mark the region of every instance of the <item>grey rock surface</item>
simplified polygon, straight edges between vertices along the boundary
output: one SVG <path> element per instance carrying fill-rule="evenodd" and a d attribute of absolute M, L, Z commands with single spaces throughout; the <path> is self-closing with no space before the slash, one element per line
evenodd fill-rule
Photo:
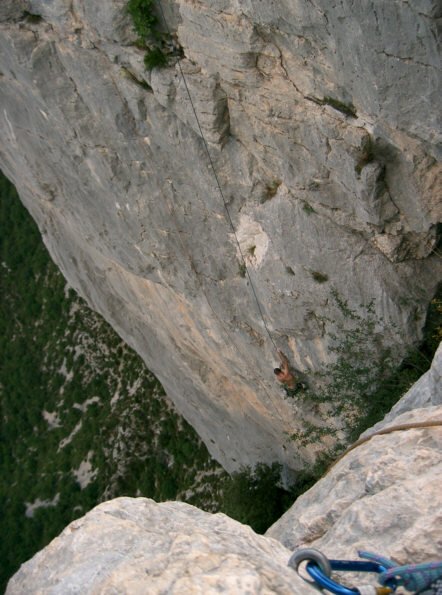
<path fill-rule="evenodd" d="M 299 411 L 274 383 L 275 353 L 243 269 L 239 252 L 178 67 L 147 73 L 122 0 L 111 0 L 99 6 L 91 0 L 29 0 L 25 2 L 2 2 L 0 10 L 0 167 L 13 182 L 37 222 L 49 251 L 73 287 L 140 353 L 180 411 L 197 430 L 213 454 L 229 471 L 247 463 L 279 461 L 292 470 L 312 461 L 321 444 L 307 450 L 287 438 L 300 428 Z M 435 224 L 441 220 L 440 111 L 440 50 L 437 39 L 440 3 L 372 0 L 356 11 L 349 0 L 334 5 L 325 0 L 273 2 L 216 0 L 209 3 L 182 0 L 164 5 L 185 56 L 182 64 L 222 190 L 272 338 L 307 375 L 330 360 L 323 318 L 338 320 L 341 315 L 330 299 L 332 287 L 355 309 L 374 300 L 377 315 L 401 330 L 400 337 L 384 333 L 390 343 L 413 344 L 420 336 L 424 314 L 441 274 L 442 262 L 433 251 L 436 241 Z M 29 19 L 25 11 L 42 19 Z"/>
<path fill-rule="evenodd" d="M 276 541 L 256 534 L 249 528 L 221 514 L 211 515 L 184 503 L 170 502 L 159 504 L 144 498 L 119 498 L 100 505 L 80 519 L 73 522 L 43 550 L 22 566 L 8 584 L 6 595 L 49 595 L 84 594 L 92 595 L 115 593 L 133 595 L 150 594 L 209 595 L 222 592 L 232 594 L 246 593 L 255 594 L 306 595 L 317 591 L 304 583 L 287 564 L 291 552 Z"/>
<path fill-rule="evenodd" d="M 314 546 L 330 558 L 355 558 L 358 550 L 372 551 L 397 560 L 399 564 L 415 563 L 441 559 L 442 555 L 441 523 L 442 519 L 442 493 L 440 489 L 442 477 L 442 427 L 413 429 L 377 436 L 350 452 L 337 462 L 315 486 L 301 496 L 289 510 L 265 534 L 277 539 L 290 549 Z M 441 405 L 418 409 L 399 415 L 392 425 L 442 419 Z"/>

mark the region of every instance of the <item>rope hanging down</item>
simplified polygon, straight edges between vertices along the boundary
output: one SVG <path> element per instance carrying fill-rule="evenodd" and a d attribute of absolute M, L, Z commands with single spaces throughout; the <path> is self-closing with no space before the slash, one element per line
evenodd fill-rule
<path fill-rule="evenodd" d="M 180 59 L 178 59 L 176 63 L 179 69 L 192 109 L 202 139 L 219 192 L 222 199 L 229 223 L 235 238 L 238 249 L 241 256 L 242 260 L 258 309 L 266 331 L 276 351 L 277 347 L 266 322 L 262 308 L 254 285 L 246 263 L 245 257 L 240 245 L 236 232 L 220 182 L 217 174 L 214 165 L 208 146 L 207 142 L 204 136 L 200 123 L 187 83 L 184 73 L 181 66 Z M 160 0 L 157 1 L 168 35 L 172 35 L 171 34 Z"/>
<path fill-rule="evenodd" d="M 229 330 L 224 322 L 217 313 L 213 307 L 203 285 L 193 262 L 192 257 L 182 237 L 182 234 L 178 225 L 174 207 L 172 203 L 165 196 L 166 203 L 175 222 L 175 225 L 181 246 L 189 261 L 191 267 L 195 274 L 197 282 L 199 285 L 209 307 L 225 332 L 228 339 L 233 348 L 239 355 L 249 373 L 250 369 L 247 363 L 247 358 L 241 351 L 236 343 L 232 338 Z M 269 400 L 273 405 L 278 416 L 284 424 L 287 418 L 282 413 L 279 407 L 268 390 L 264 382 L 258 377 L 258 381 Z"/>

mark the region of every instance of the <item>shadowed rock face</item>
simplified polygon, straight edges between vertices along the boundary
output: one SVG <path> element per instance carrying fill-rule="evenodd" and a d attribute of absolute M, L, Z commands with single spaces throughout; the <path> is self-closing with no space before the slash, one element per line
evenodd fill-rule
<path fill-rule="evenodd" d="M 300 426 L 297 407 L 284 399 L 273 378 L 274 353 L 248 282 L 242 274 L 239 251 L 177 66 L 146 73 L 122 0 L 111 0 L 98 8 L 91 0 L 2 2 L 0 10 L 0 165 L 37 221 L 52 256 L 70 282 L 143 357 L 181 411 L 228 470 L 259 461 L 279 461 L 294 469 L 315 455 L 285 438 Z M 328 359 L 322 316 L 335 320 L 341 316 L 330 300 L 332 286 L 355 308 L 374 299 L 377 314 L 401 329 L 401 343 L 411 343 L 419 337 L 422 318 L 442 269 L 434 253 L 441 192 L 438 111 L 440 80 L 437 36 L 438 2 L 373 1 L 355 11 L 350 0 L 333 7 L 326 0 L 266 2 L 218 0 L 210 3 L 182 0 L 164 7 L 185 54 L 182 67 L 249 270 L 273 338 L 301 371 L 318 370 Z"/>

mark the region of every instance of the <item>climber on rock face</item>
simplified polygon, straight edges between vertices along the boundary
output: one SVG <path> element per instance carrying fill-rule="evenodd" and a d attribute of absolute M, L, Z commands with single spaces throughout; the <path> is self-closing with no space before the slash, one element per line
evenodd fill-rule
<path fill-rule="evenodd" d="M 277 352 L 281 363 L 279 367 L 274 369 L 274 372 L 278 381 L 283 385 L 286 392 L 287 396 L 292 397 L 301 390 L 304 390 L 306 387 L 304 383 L 299 381 L 290 369 L 289 361 L 285 354 L 280 350 L 278 348 Z"/>

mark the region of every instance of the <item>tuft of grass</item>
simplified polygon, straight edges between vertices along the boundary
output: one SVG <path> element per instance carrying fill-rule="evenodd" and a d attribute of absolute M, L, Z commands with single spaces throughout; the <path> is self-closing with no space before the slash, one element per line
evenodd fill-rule
<path fill-rule="evenodd" d="M 126 9 L 131 16 L 135 31 L 136 31 L 142 40 L 156 34 L 156 28 L 158 24 L 158 19 L 154 12 L 154 0 L 129 0 Z"/>
<path fill-rule="evenodd" d="M 244 262 L 240 263 L 239 264 L 239 275 L 244 278 L 246 277 L 246 274 L 247 270 L 246 266 Z"/>
<path fill-rule="evenodd" d="M 271 199 L 276 195 L 278 190 L 282 183 L 280 180 L 274 180 L 266 184 L 262 200 L 262 202 L 265 202 Z"/>
<path fill-rule="evenodd" d="M 315 209 L 308 203 L 304 201 L 303 202 L 303 209 L 308 215 L 316 213 Z"/>
<path fill-rule="evenodd" d="M 160 47 L 155 47 L 148 50 L 144 57 L 144 63 L 147 70 L 151 70 L 156 67 L 165 67 L 168 63 L 168 59 Z"/>
<path fill-rule="evenodd" d="M 43 19 L 42 15 L 32 13 L 24 10 L 23 17 L 28 23 L 40 23 Z"/>
<path fill-rule="evenodd" d="M 133 41 L 133 46 L 141 50 L 145 50 L 149 48 L 148 47 L 145 40 L 141 38 L 138 38 L 134 43 Z"/>
<path fill-rule="evenodd" d="M 324 283 L 328 281 L 329 279 L 329 277 L 325 274 L 318 271 L 312 271 L 311 274 L 314 280 L 319 283 Z"/>
<path fill-rule="evenodd" d="M 345 103 L 341 101 L 329 96 L 325 96 L 322 101 L 322 104 L 328 105 L 334 109 L 340 112 L 349 117 L 357 118 L 357 114 L 355 106 L 351 103 Z"/>
<path fill-rule="evenodd" d="M 159 22 L 154 10 L 155 6 L 155 0 L 130 0 L 127 4 L 126 9 L 132 19 L 133 25 L 136 32 L 139 36 L 134 45 L 140 49 L 145 49 L 146 53 L 144 59 L 144 63 L 147 70 L 150 70 L 156 67 L 163 67 L 168 65 L 168 57 L 163 48 L 164 42 L 168 40 L 169 36 L 159 30 Z"/>

